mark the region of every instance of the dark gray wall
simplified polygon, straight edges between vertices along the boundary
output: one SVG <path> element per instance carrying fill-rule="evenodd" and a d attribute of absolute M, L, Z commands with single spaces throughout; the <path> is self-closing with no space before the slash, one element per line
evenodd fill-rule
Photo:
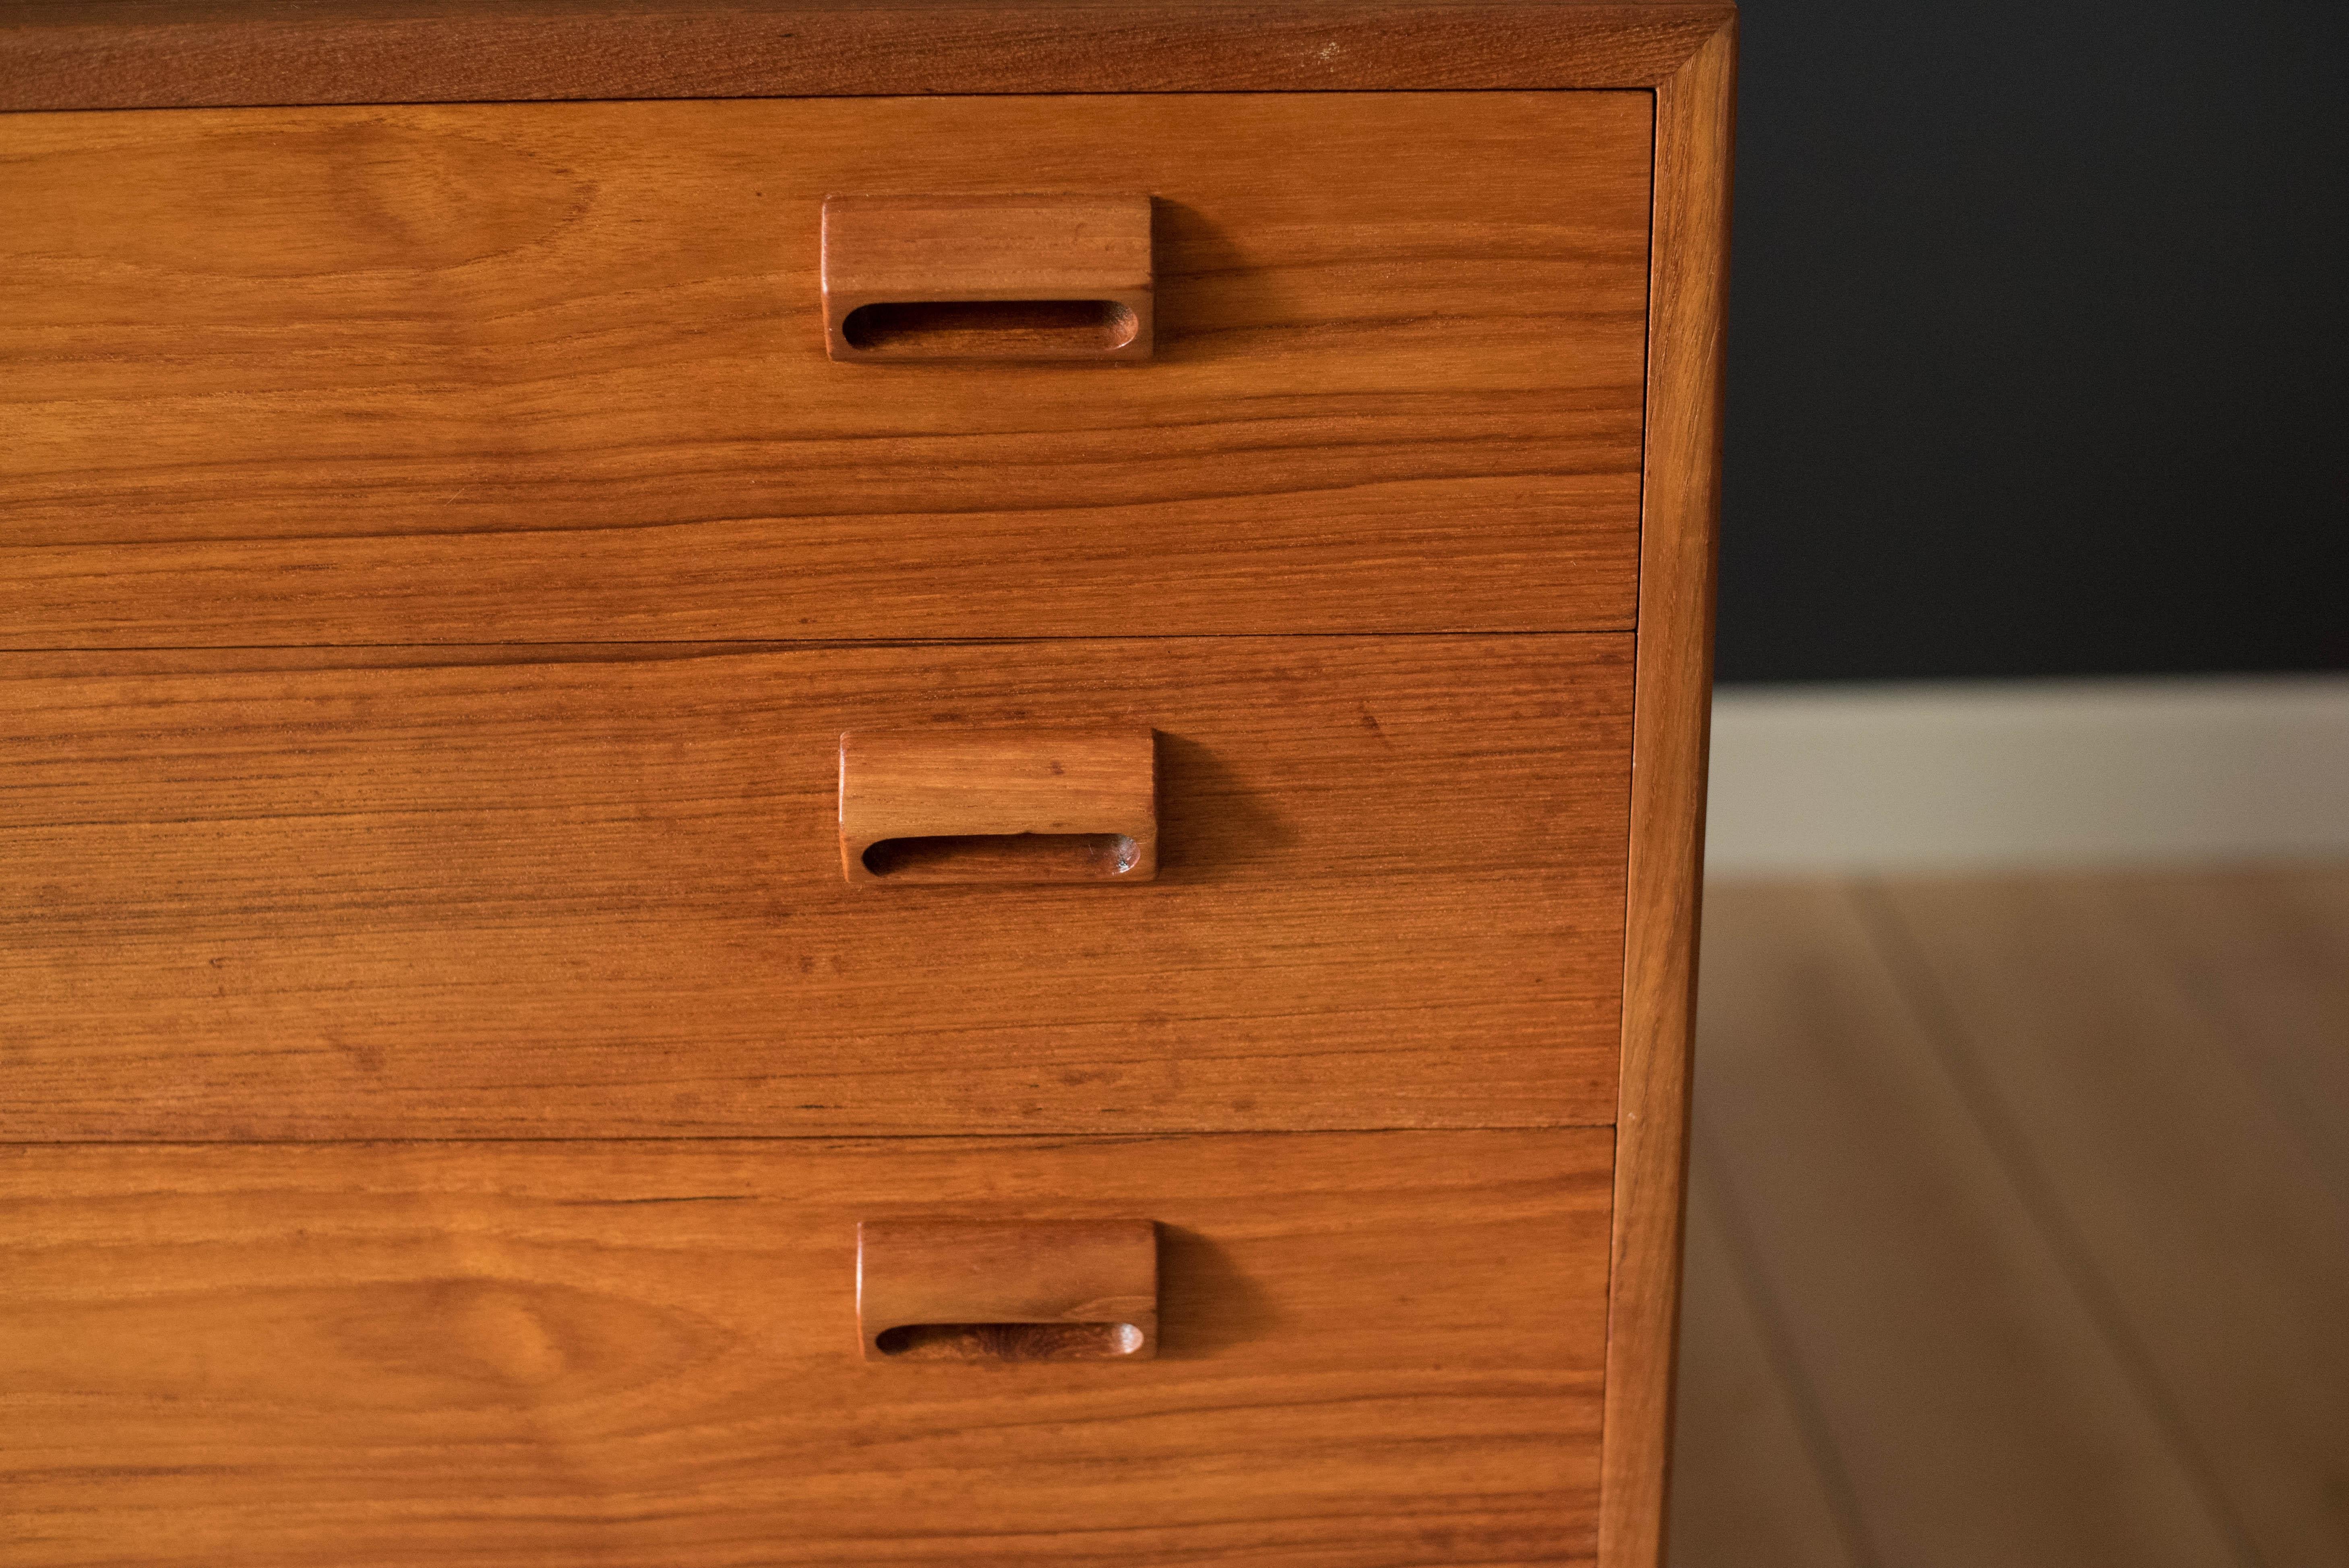
<path fill-rule="evenodd" d="M 2085 4 L 2078 0 L 1747 0 L 1743 26 L 1719 672 L 1724 682 L 2349 668 L 2349 5 L 2233 0 Z"/>

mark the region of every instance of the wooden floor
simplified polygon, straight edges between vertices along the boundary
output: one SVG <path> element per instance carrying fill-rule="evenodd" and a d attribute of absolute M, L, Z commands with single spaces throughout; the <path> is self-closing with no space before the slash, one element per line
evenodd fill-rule
<path fill-rule="evenodd" d="M 1708 891 L 1671 1552 L 1673 1568 L 2055 1568 L 2349 1564 L 2349 867 L 1715 886 Z"/>

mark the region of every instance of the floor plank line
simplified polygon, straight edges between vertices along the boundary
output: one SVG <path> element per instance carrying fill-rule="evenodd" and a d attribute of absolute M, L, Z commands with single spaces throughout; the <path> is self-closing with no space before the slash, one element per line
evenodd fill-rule
<path fill-rule="evenodd" d="M 1887 1568 L 1867 1532 L 1855 1487 L 1813 1389 L 1804 1377 L 1781 1305 L 1770 1296 L 1754 1253 L 1754 1245 L 1708 1147 L 1692 1149 L 1682 1346 L 1682 1371 L 1676 1454 L 1690 1484 L 1674 1488 L 1670 1541 L 1673 1568 Z"/>
<path fill-rule="evenodd" d="M 1847 886 L 1809 884 L 1710 891 L 1695 1105 L 1696 1145 L 1717 1168 L 1752 1235 L 1751 1252 L 1841 1460 L 1873 1550 L 1901 1568 L 2242 1567 L 2245 1559 L 2200 1499 L 2018 1198 L 1871 942 Z"/>
<path fill-rule="evenodd" d="M 2349 1232 L 2294 1142 L 2183 992 L 2171 965 L 2124 918 L 2121 875 L 1870 882 L 1857 895 L 1887 963 L 2023 1202 L 2202 1502 L 2247 1564 L 2349 1563 Z"/>
<path fill-rule="evenodd" d="M 2117 903 L 2211 1032 L 2225 1043 L 2277 1120 L 2285 1125 L 2320 1171 L 2335 1202 L 2349 1211 L 2349 866 L 2225 868 L 2135 875 L 2114 882 Z"/>

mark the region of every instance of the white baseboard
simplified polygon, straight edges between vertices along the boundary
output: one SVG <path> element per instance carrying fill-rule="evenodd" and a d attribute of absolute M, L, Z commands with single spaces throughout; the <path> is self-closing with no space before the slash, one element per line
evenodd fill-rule
<path fill-rule="evenodd" d="M 1723 875 L 2349 857 L 2349 676 L 1721 688 L 1714 700 L 1708 831 L 1708 873 Z"/>

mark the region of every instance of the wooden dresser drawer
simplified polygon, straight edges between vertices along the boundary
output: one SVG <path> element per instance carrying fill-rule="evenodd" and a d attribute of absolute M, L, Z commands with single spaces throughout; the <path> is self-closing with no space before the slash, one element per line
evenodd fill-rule
<path fill-rule="evenodd" d="M 1289 1563 L 1347 1568 L 1588 1561 L 1595 1545 L 1610 1150 L 1605 1131 L 735 1143 L 0 1148 L 0 1494 L 26 1528 L 4 1550 L 10 1564 L 476 1565 L 563 1563 L 980 1565 Z M 856 1227 L 902 1216 L 1154 1219 L 1160 1231 L 1158 1357 L 1129 1362 L 871 1363 L 857 1357 Z"/>
<path fill-rule="evenodd" d="M 0 655 L 0 794 L 12 803 L 0 872 L 0 976 L 14 1018 L 0 1137 L 268 1138 L 1168 1130 L 1605 1124 L 1616 1102 L 1630 715 L 1629 637 L 1112 639 L 1000 645 Z M 849 728 L 1096 723 L 1157 729 L 1160 872 L 1143 885 L 853 886 L 843 878 L 836 823 L 839 737 Z"/>
<path fill-rule="evenodd" d="M 12 584 L 0 642 L 17 647 L 660 638 L 1627 629 L 1635 620 L 1651 100 L 1638 93 L 1198 95 L 474 105 L 0 117 L 0 576 Z M 1140 364 L 850 365 L 826 359 L 817 223 L 829 194 L 1123 191 L 1155 198 L 1156 357 Z"/>

